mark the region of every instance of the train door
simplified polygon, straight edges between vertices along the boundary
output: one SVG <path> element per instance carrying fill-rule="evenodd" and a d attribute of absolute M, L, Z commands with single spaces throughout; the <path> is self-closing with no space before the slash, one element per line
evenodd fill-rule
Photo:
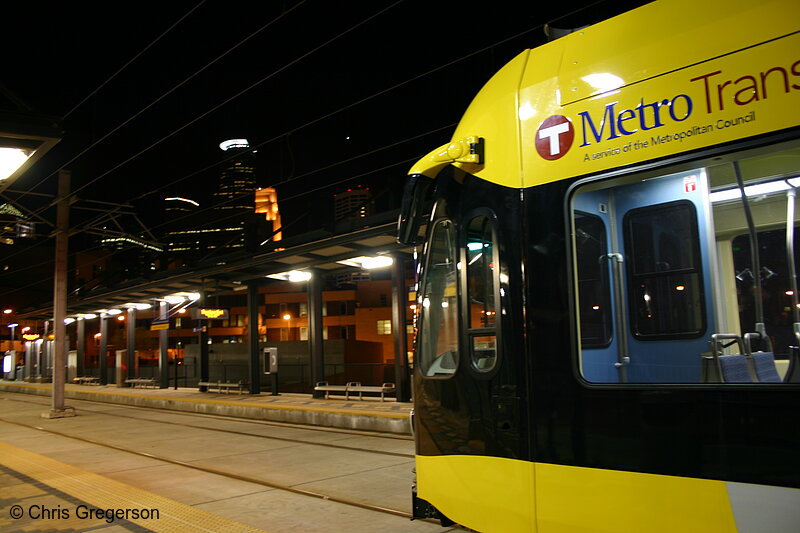
<path fill-rule="evenodd" d="M 633 181 L 610 188 L 578 192 L 573 199 L 573 220 L 576 244 L 581 342 L 582 346 L 581 372 L 591 382 L 696 382 L 700 376 L 700 354 L 708 350 L 707 341 L 715 323 L 711 279 L 713 252 L 704 173 L 696 171 L 676 174 L 653 180 Z"/>

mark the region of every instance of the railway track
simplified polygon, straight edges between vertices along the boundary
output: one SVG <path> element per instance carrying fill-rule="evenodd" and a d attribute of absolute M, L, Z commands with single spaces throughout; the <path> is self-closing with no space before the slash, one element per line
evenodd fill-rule
<path fill-rule="evenodd" d="M 82 411 L 104 416 L 130 419 L 145 422 L 157 423 L 229 434 L 324 447 L 408 458 L 413 459 L 415 455 L 360 447 L 320 442 L 309 440 L 290 438 L 222 428 L 216 428 L 203 425 L 161 420 L 157 419 L 118 413 L 113 413 L 102 410 L 90 409 L 81 406 Z M 412 440 L 411 437 L 395 435 L 343 430 L 328 428 L 318 428 L 297 425 L 239 419 L 233 419 L 215 415 L 175 413 L 170 412 L 174 417 L 201 418 L 228 422 L 233 421 L 244 424 L 252 424 L 260 426 L 289 427 L 310 432 L 332 433 L 373 438 L 397 440 Z M 31 404 L 46 407 L 49 403 L 36 401 L 32 399 L 20 399 L 0 396 L 0 400 Z M 115 406 L 115 409 L 124 409 L 133 411 L 145 409 L 163 413 L 163 410 L 141 407 Z M 71 400 L 71 403 L 79 404 L 95 404 L 95 402 L 83 400 Z"/>
<path fill-rule="evenodd" d="M 39 424 L 20 419 L 16 413 L 0 416 L 0 423 L 9 424 L 42 433 L 145 458 L 167 464 L 282 491 L 379 513 L 411 519 L 411 515 L 408 511 L 361 500 L 345 495 L 300 487 L 309 483 L 304 481 L 284 482 L 246 473 L 237 472 L 207 464 L 217 458 L 200 459 L 190 461 L 171 457 L 164 453 L 154 453 L 151 449 L 145 450 L 135 445 L 114 442 L 110 439 L 84 436 L 79 426 L 70 427 L 65 424 L 57 429 Z M 120 418 L 149 424 L 178 426 L 196 433 L 197 442 L 202 442 L 208 433 L 225 434 L 235 437 L 260 439 L 285 442 L 289 445 L 311 446 L 351 453 L 378 455 L 412 460 L 414 455 L 358 446 L 314 441 L 310 436 L 324 432 L 371 438 L 389 438 L 396 440 L 396 436 L 386 437 L 358 432 L 269 423 L 235 420 L 247 424 L 253 423 L 262 426 L 282 426 L 309 432 L 309 439 L 269 435 L 192 423 L 186 419 L 199 417 L 208 422 L 221 421 L 228 423 L 231 419 L 206 415 L 191 415 L 169 412 L 169 420 L 138 416 L 131 413 L 107 412 L 100 409 L 90 409 L 85 406 L 95 402 L 73 401 L 82 404 L 79 409 L 91 416 Z M 25 404 L 34 407 L 46 407 L 47 403 L 31 399 L 12 398 L 0 394 L 0 401 Z M 247 461 L 246 455 L 242 455 L 242 461 Z M 133 411 L 141 408 L 125 408 Z M 119 411 L 118 406 L 114 406 L 114 411 Z"/>

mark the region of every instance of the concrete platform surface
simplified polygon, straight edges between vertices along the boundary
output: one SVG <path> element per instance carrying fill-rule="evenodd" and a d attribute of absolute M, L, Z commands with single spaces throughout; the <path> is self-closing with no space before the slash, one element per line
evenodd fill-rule
<path fill-rule="evenodd" d="M 212 416 L 181 411 L 70 399 L 78 415 L 59 419 L 44 419 L 40 415 L 50 407 L 50 400 L 38 389 L 17 384 L 15 392 L 0 392 L 0 532 L 38 531 L 55 532 L 97 531 L 102 533 L 161 532 L 373 533 L 455 533 L 458 528 L 442 528 L 436 521 L 410 520 L 411 490 L 414 479 L 414 443 L 407 436 Z M 182 405 L 180 392 L 152 390 L 129 392 L 138 398 L 163 397 Z M 328 400 L 344 409 L 346 401 Z M 95 386 L 93 396 L 102 393 L 104 388 Z M 371 404 L 360 409 L 382 408 Z M 35 394 L 19 394 L 20 388 Z M 297 403 L 309 400 L 298 396 Z"/>
<path fill-rule="evenodd" d="M 114 385 L 82 385 L 66 384 L 65 389 L 65 404 L 69 406 L 69 399 L 85 400 L 187 412 L 218 415 L 231 417 L 340 428 L 410 435 L 410 415 L 413 404 L 397 402 L 390 398 L 381 403 L 380 398 L 365 397 L 361 400 L 352 398 L 348 400 L 334 396 L 328 399 L 317 399 L 308 394 L 281 394 L 275 397 L 266 392 L 258 395 L 232 393 L 200 392 L 194 388 L 162 389 L 118 387 Z M 0 380 L 0 391 L 52 396 L 52 384 Z"/>

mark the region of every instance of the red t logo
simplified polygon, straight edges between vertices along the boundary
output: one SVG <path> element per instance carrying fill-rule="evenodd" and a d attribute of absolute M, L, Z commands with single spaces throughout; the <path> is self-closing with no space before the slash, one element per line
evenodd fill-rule
<path fill-rule="evenodd" d="M 549 160 L 555 160 L 561 158 L 570 149 L 574 139 L 574 128 L 569 119 L 561 115 L 555 115 L 546 119 L 538 128 L 535 142 L 536 150 L 542 158 Z"/>

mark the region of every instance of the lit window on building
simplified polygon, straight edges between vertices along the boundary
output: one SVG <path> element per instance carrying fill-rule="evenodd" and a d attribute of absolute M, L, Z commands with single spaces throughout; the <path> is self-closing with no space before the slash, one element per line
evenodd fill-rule
<path fill-rule="evenodd" d="M 391 320 L 377 320 L 377 331 L 378 335 L 392 335 L 392 329 Z"/>

